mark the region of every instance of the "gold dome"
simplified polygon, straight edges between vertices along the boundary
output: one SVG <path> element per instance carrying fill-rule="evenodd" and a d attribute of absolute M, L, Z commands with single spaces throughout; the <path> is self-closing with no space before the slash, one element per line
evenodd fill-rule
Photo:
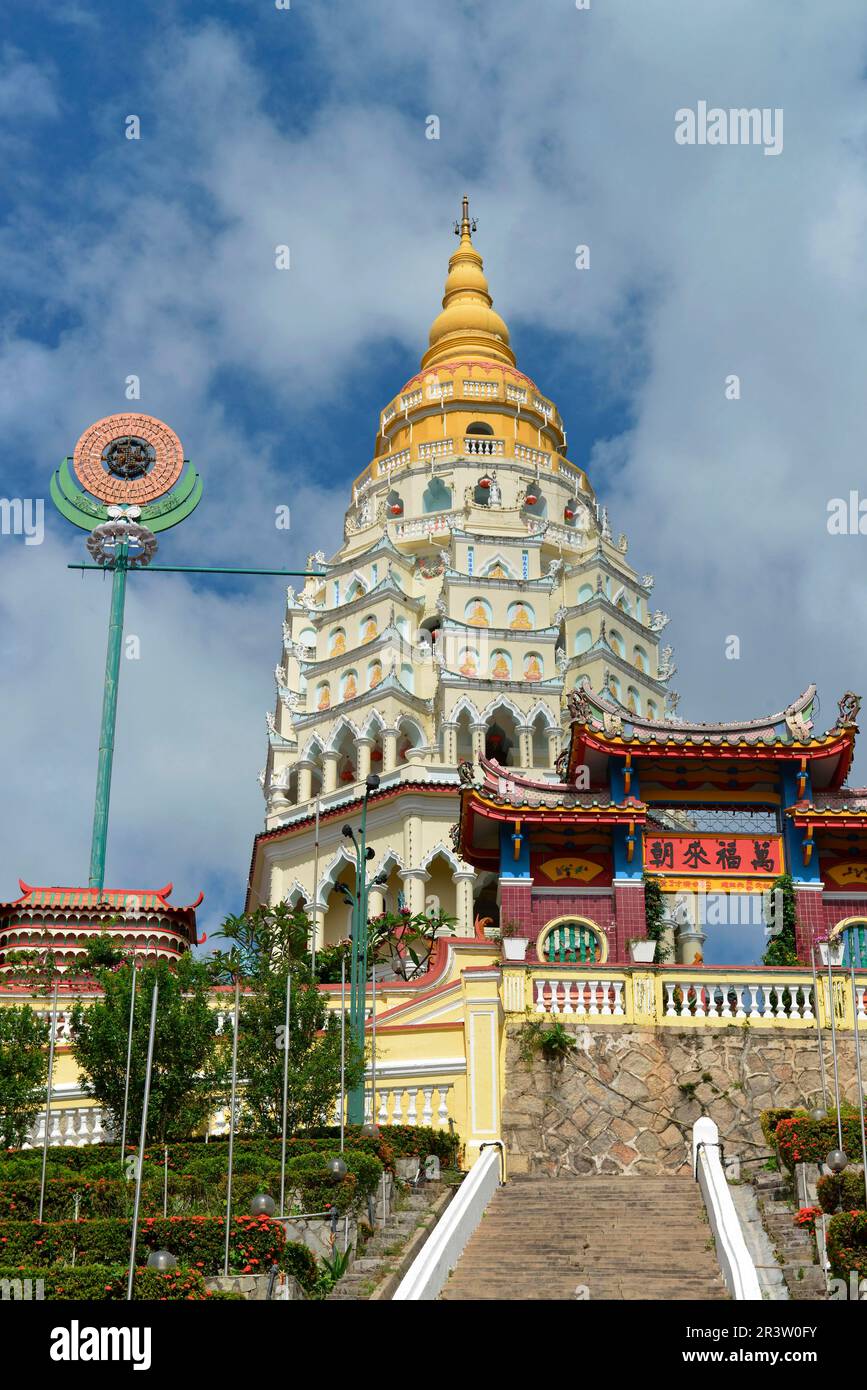
<path fill-rule="evenodd" d="M 460 238 L 459 248 L 450 258 L 442 311 L 433 322 L 429 336 L 429 347 L 422 359 L 422 369 L 456 358 L 473 357 L 515 365 L 515 357 L 510 347 L 509 331 L 503 319 L 493 308 L 481 256 L 472 244 L 471 235 L 476 226 L 469 219 L 468 198 L 464 195 L 461 222 L 455 229 Z"/>

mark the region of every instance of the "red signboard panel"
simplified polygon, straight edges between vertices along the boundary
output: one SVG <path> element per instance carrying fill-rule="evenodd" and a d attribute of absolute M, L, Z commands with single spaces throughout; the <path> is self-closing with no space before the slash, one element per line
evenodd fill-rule
<path fill-rule="evenodd" d="M 782 842 L 779 836 L 732 836 L 680 834 L 674 835 L 657 835 L 644 833 L 644 866 L 650 872 L 686 875 L 756 875 L 773 878 L 783 872 Z"/>

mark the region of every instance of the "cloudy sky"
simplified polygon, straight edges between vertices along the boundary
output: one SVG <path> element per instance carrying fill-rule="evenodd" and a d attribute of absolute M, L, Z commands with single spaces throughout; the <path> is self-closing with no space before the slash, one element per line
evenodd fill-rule
<path fill-rule="evenodd" d="M 656 574 L 655 603 L 670 613 L 682 715 L 699 718 L 752 717 L 779 708 L 816 679 L 826 728 L 844 689 L 863 690 L 867 536 L 827 534 L 828 499 L 867 491 L 867 183 L 865 177 L 867 14 L 862 0 L 732 0 L 716 5 L 665 0 L 479 0 L 293 0 L 288 11 L 267 0 L 121 5 L 104 0 L 5 0 L 0 56 L 0 298 L 0 422 L 4 497 L 46 498 L 49 475 L 92 419 L 126 408 L 125 378 L 141 378 L 140 408 L 171 423 L 206 481 L 196 516 L 160 541 L 163 563 L 302 566 L 309 548 L 336 546 L 351 478 L 370 460 L 379 409 L 415 370 L 440 298 L 461 193 L 469 192 L 496 306 L 507 317 L 520 365 L 558 403 L 569 428 L 570 455 L 586 467 L 638 569 Z M 280 643 L 282 581 L 208 582 L 158 574 L 130 579 L 126 629 L 141 639 L 141 659 L 124 662 L 107 883 L 138 888 L 174 880 L 179 902 L 205 888 L 204 929 L 241 904 L 262 802 L 257 783 Z M 18 876 L 39 883 L 86 882 L 108 591 L 101 577 L 65 569 L 83 556 L 83 538 L 47 508 L 44 543 L 0 535 L 1 898 L 15 896 Z M 675 111 L 700 104 L 782 110 L 783 148 L 677 144 Z M 274 506 L 291 506 L 293 529 L 275 530 Z M 291 270 L 275 270 L 275 246 L 290 246 Z M 575 269 L 577 245 L 590 246 L 590 269 Z M 740 400 L 726 399 L 726 378 L 740 378 Z M 139 116 L 141 139 L 126 139 L 129 115 Z M 725 658 L 729 636 L 740 638 L 740 659 Z"/>

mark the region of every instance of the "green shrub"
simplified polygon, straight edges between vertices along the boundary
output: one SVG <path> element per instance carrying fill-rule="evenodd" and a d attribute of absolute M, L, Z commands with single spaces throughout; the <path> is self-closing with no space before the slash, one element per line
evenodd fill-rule
<path fill-rule="evenodd" d="M 828 1152 L 838 1147 L 837 1119 L 835 1113 L 830 1113 L 821 1121 L 812 1119 L 809 1115 L 798 1115 L 779 1121 L 774 1131 L 774 1136 L 781 1159 L 791 1172 L 798 1162 L 823 1163 Z M 842 1116 L 843 1147 L 847 1155 L 853 1156 L 861 1152 L 861 1130 L 857 1114 L 847 1110 Z"/>
<path fill-rule="evenodd" d="M 0 1259 L 5 1263 L 44 1265 L 75 1263 L 117 1264 L 128 1258 L 131 1224 L 127 1220 L 102 1218 L 73 1222 L 0 1221 Z M 144 1265 L 149 1251 L 163 1248 L 172 1252 L 180 1262 L 209 1275 L 223 1272 L 225 1226 L 221 1217 L 164 1217 L 146 1217 L 140 1224 L 135 1259 Z M 266 1218 L 234 1217 L 230 1235 L 230 1271 L 234 1273 L 260 1273 L 279 1263 L 286 1240 L 281 1224 Z"/>
<path fill-rule="evenodd" d="M 773 1108 L 762 1112 L 760 1118 L 761 1128 L 768 1147 L 772 1149 L 775 1147 L 775 1135 L 776 1127 L 782 1120 L 794 1117 L 807 1117 L 808 1112 L 802 1107 L 796 1108 L 789 1107 L 785 1108 Z"/>
<path fill-rule="evenodd" d="M 847 1211 L 867 1208 L 867 1201 L 863 1169 L 845 1169 L 841 1174 L 825 1174 L 820 1177 L 817 1184 L 817 1193 L 820 1206 L 825 1214 L 832 1214 L 840 1209 Z"/>
<path fill-rule="evenodd" d="M 310 1292 L 317 1284 L 320 1271 L 315 1257 L 307 1246 L 297 1242 L 287 1241 L 284 1246 L 280 1264 L 282 1269 L 295 1277 L 300 1285 L 306 1292 Z"/>
<path fill-rule="evenodd" d="M 0 1280 L 42 1280 L 44 1301 L 85 1300 L 89 1302 L 127 1301 L 128 1266 L 91 1264 L 65 1267 L 46 1268 L 38 1265 L 0 1266 Z M 207 1291 L 201 1274 L 191 1269 L 180 1269 L 164 1272 L 138 1268 L 134 1277 L 134 1298 L 138 1301 L 202 1301 L 221 1296 Z"/>
<path fill-rule="evenodd" d="M 827 1252 L 832 1273 L 839 1278 L 848 1279 L 850 1272 L 855 1271 L 860 1278 L 867 1276 L 867 1211 L 853 1211 L 833 1215 L 828 1225 Z"/>
<path fill-rule="evenodd" d="M 346 1149 L 342 1155 L 348 1171 L 342 1179 L 335 1179 L 327 1167 L 328 1161 L 341 1156 L 337 1147 L 293 1157 L 287 1164 L 286 1173 L 287 1188 L 295 1191 L 304 1210 L 312 1213 L 336 1208 L 341 1213 L 364 1210 L 368 1197 L 375 1195 L 383 1170 L 382 1163 L 372 1155 L 353 1149 Z"/>

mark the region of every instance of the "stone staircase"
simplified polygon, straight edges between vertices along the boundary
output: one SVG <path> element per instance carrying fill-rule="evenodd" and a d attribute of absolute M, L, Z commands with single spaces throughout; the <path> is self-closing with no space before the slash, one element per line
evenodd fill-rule
<path fill-rule="evenodd" d="M 440 1297 L 447 1300 L 648 1300 L 727 1299 L 699 1189 L 690 1177 L 626 1177 L 592 1176 L 565 1178 L 515 1178 L 496 1192 Z"/>
<path fill-rule="evenodd" d="M 435 1217 L 434 1208 L 445 1190 L 441 1183 L 426 1183 L 418 1190 L 411 1190 L 399 1196 L 398 1207 L 389 1214 L 384 1225 L 379 1226 L 350 1266 L 347 1273 L 328 1295 L 328 1300 L 337 1301 L 369 1299 L 379 1285 L 399 1269 L 404 1252 L 417 1231 L 434 1223 Z"/>

